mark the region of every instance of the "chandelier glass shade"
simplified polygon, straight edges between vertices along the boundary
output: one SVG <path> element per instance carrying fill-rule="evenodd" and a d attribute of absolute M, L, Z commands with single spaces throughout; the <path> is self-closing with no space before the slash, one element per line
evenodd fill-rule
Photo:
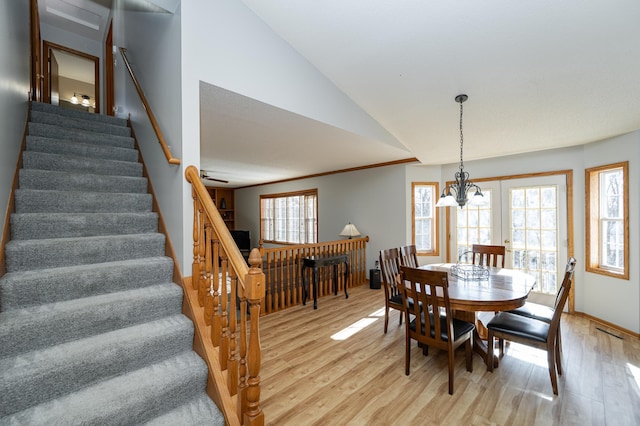
<path fill-rule="evenodd" d="M 455 182 L 449 185 L 444 188 L 436 207 L 454 207 L 459 206 L 461 208 L 468 204 L 470 206 L 477 206 L 484 203 L 484 198 L 480 187 L 469 180 L 469 173 L 464 171 L 463 158 L 463 104 L 469 97 L 464 94 L 456 96 L 455 101 L 460 103 L 460 170 L 455 173 Z M 468 196 L 473 192 L 470 201 Z"/>

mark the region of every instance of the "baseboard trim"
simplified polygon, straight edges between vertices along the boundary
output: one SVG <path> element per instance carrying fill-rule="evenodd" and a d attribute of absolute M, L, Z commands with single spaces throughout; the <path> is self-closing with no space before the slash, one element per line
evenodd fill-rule
<path fill-rule="evenodd" d="M 609 328 L 625 334 L 636 339 L 640 339 L 640 334 L 624 328 L 620 326 L 601 319 L 586 313 L 580 312 L 573 312 L 572 314 L 592 321 L 602 325 Z"/>

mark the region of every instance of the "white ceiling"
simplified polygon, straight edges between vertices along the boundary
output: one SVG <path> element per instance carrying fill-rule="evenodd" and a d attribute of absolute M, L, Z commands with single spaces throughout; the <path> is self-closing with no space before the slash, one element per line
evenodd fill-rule
<path fill-rule="evenodd" d="M 457 94 L 466 93 L 470 98 L 464 105 L 464 161 L 593 142 L 640 128 L 640 1 L 540 0 L 533 2 L 459 0 L 447 1 L 242 0 L 252 11 L 408 149 L 399 156 L 419 158 L 424 164 L 445 164 L 459 161 L 459 105 L 453 100 Z M 336 163 L 337 149 L 335 144 L 316 145 L 325 135 L 337 144 L 358 151 L 357 164 L 362 165 L 397 159 L 399 150 L 380 151 L 375 141 L 333 129 L 308 119 L 229 95 L 226 102 L 245 104 L 244 115 L 219 104 L 211 109 L 218 133 L 208 133 L 214 126 L 203 122 L 201 168 L 215 171 L 239 183 L 266 181 L 338 169 L 347 163 Z M 243 164 L 248 157 L 269 159 L 244 169 Z M 210 89 L 207 104 L 217 102 L 217 89 Z M 208 147 L 214 140 L 217 148 L 215 161 Z M 297 122 L 296 131 L 282 131 Z"/>
<path fill-rule="evenodd" d="M 470 98 L 464 105 L 464 161 L 587 143 L 640 129 L 640 0 L 538 0 L 526 3 L 509 0 L 396 0 L 240 0 L 397 140 L 395 146 L 342 130 L 213 86 L 201 85 L 202 112 L 207 114 L 201 129 L 201 168 L 212 172 L 212 177 L 230 180 L 229 186 L 240 186 L 413 157 L 428 165 L 459 162 L 459 105 L 453 100 L 457 94 L 466 93 Z M 103 16 L 98 10 L 107 9 L 112 0 L 39 0 L 42 20 L 54 22 L 62 17 L 43 11 L 48 7 L 69 9 L 70 5 Z M 125 0 L 126 7 L 175 12 L 179 0 Z M 79 33 L 88 31 L 86 25 L 71 25 L 68 20 L 56 24 Z"/>

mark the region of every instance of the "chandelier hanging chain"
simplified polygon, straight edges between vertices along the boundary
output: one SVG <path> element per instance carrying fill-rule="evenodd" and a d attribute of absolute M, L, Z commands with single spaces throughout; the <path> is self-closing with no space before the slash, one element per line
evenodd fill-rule
<path fill-rule="evenodd" d="M 460 104 L 460 124 L 459 122 L 460 130 L 460 169 L 462 172 L 463 168 L 463 101 L 461 101 Z"/>
<path fill-rule="evenodd" d="M 469 202 L 469 205 L 480 205 L 483 201 L 483 195 L 480 187 L 471 181 L 468 172 L 464 171 L 463 152 L 464 135 L 463 130 L 463 104 L 468 98 L 466 94 L 461 94 L 455 97 L 455 101 L 460 104 L 460 116 L 459 120 L 460 138 L 460 170 L 455 173 L 455 182 L 445 187 L 436 206 L 443 207 L 460 206 L 460 209 Z M 475 188 L 475 193 L 470 201 L 469 199 L 469 192 Z M 452 192 L 456 194 L 454 198 Z"/>

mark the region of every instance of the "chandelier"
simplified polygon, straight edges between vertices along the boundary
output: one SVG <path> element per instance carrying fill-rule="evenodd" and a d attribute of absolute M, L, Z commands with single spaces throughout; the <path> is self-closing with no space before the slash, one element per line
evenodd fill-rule
<path fill-rule="evenodd" d="M 463 160 L 463 104 L 469 97 L 465 94 L 461 94 L 455 97 L 455 101 L 460 103 L 460 171 L 455 173 L 455 182 L 444 188 L 436 207 L 451 207 L 460 206 L 460 209 L 468 203 L 471 206 L 477 206 L 483 204 L 484 200 L 482 192 L 480 187 L 469 180 L 469 173 L 464 171 Z M 468 193 L 473 190 L 476 190 L 470 201 L 468 198 Z"/>

